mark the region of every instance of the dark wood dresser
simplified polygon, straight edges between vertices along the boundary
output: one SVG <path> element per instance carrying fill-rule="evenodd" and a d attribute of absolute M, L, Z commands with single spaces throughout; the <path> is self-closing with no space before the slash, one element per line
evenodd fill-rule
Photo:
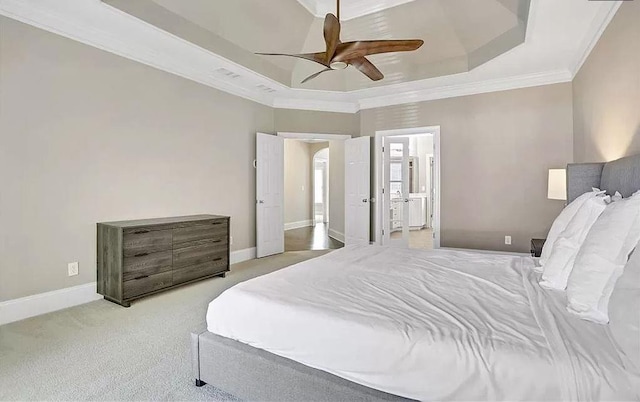
<path fill-rule="evenodd" d="M 215 214 L 128 221 L 97 223 L 97 292 L 103 295 L 105 299 L 129 308 L 131 301 L 158 292 L 200 280 L 217 276 L 224 277 L 229 270 L 230 253 L 229 242 L 230 218 Z"/>

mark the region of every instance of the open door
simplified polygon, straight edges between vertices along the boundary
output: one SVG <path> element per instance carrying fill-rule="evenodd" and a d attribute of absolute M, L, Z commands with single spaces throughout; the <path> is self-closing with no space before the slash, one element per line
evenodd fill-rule
<path fill-rule="evenodd" d="M 383 244 L 391 246 L 409 247 L 410 205 L 409 166 L 409 138 L 385 137 L 384 148 L 384 200 L 383 205 L 384 227 Z"/>
<path fill-rule="evenodd" d="M 258 258 L 285 252 L 284 251 L 284 139 L 273 135 L 257 133 L 256 160 L 256 253 Z"/>
<path fill-rule="evenodd" d="M 345 245 L 358 244 L 369 244 L 370 236 L 370 146 L 371 137 L 360 137 L 357 138 L 345 140 Z"/>

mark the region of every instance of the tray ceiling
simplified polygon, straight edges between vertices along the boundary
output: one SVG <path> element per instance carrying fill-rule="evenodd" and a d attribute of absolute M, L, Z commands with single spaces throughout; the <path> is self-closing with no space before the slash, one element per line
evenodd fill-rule
<path fill-rule="evenodd" d="M 283 53 L 303 53 L 323 51 L 325 47 L 323 36 L 323 18 L 318 17 L 336 6 L 333 0 L 313 0 L 313 6 L 309 7 L 308 1 L 284 0 L 275 4 L 261 0 L 238 0 L 230 2 L 212 2 L 208 0 L 104 0 L 109 4 L 139 19 L 229 59 L 292 88 L 300 88 L 339 91 L 350 91 L 467 72 L 524 42 L 528 18 L 530 0 L 389 0 L 383 1 L 345 0 L 341 1 L 348 20 L 342 22 L 342 37 L 344 41 L 352 40 L 416 38 L 425 40 L 425 45 L 416 52 L 375 55 L 369 58 L 386 76 L 382 81 L 373 82 L 353 68 L 327 73 L 315 80 L 301 85 L 302 79 L 320 70 L 316 64 L 294 58 L 255 55 L 256 52 Z"/>
<path fill-rule="evenodd" d="M 389 82 L 382 86 L 348 90 L 326 87 L 322 89 L 295 88 L 291 85 L 297 66 L 280 65 L 256 56 L 240 44 L 243 38 L 229 24 L 217 34 L 204 27 L 205 21 L 197 23 L 169 9 L 170 3 L 149 0 L 119 1 L 130 6 L 128 11 L 97 0 L 0 0 L 0 14 L 72 39 L 232 94 L 277 108 L 334 111 L 352 113 L 365 109 L 459 96 L 571 81 L 606 27 L 621 5 L 622 1 L 548 0 L 532 0 L 524 43 L 466 72 L 410 81 Z M 283 11 L 311 22 L 302 47 L 310 46 L 309 35 L 317 18 L 296 0 L 282 0 L 277 4 L 286 4 L 280 11 L 260 8 L 259 3 L 274 3 L 259 1 L 253 10 L 260 15 L 282 15 Z M 520 0 L 473 0 L 477 2 L 498 3 L 521 20 Z M 372 18 L 376 13 L 346 21 L 361 40 L 360 29 L 370 29 L 352 23 Z M 430 0 L 416 0 L 385 10 L 388 15 L 415 3 L 434 2 Z M 235 12 L 246 16 L 235 25 L 247 26 L 251 13 L 238 8 Z M 282 29 L 293 31 L 292 24 L 273 24 L 274 36 Z M 466 51 L 475 47 L 472 36 L 461 40 Z M 209 3 L 246 5 L 248 0 Z M 141 12 L 148 14 L 144 20 L 133 15 Z M 370 31 L 379 39 L 383 24 L 380 31 Z M 300 43 L 297 34 L 292 46 Z M 243 39 L 249 42 L 254 35 L 249 35 Z M 409 20 L 418 16 L 408 15 Z"/>

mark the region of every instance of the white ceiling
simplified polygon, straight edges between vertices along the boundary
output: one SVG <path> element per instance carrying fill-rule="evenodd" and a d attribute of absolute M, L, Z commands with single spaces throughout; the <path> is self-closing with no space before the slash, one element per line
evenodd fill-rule
<path fill-rule="evenodd" d="M 341 0 L 341 20 L 348 20 L 378 12 L 400 5 L 416 1 L 414 0 Z M 331 13 L 336 14 L 337 5 L 336 0 L 296 0 L 311 12 L 315 16 L 319 18 L 324 18 L 326 14 Z"/>
<path fill-rule="evenodd" d="M 0 14 L 201 83 L 260 103 L 278 108 L 334 111 L 352 113 L 364 109 L 450 97 L 571 81 L 620 5 L 619 1 L 558 0 L 532 0 L 525 43 L 468 72 L 346 92 L 292 88 L 221 56 L 142 21 L 97 0 L 0 0 Z M 507 4 L 511 0 L 498 0 Z"/>

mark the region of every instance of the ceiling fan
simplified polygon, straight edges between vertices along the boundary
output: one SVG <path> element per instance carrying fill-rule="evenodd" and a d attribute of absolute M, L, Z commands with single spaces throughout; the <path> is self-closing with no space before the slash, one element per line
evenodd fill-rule
<path fill-rule="evenodd" d="M 260 55 L 273 56 L 285 56 L 298 58 L 316 62 L 326 68 L 306 78 L 301 83 L 305 83 L 328 71 L 341 70 L 346 69 L 350 64 L 372 80 L 378 81 L 384 78 L 384 74 L 364 56 L 385 53 L 415 51 L 423 45 L 424 41 L 419 39 L 406 40 L 355 41 L 342 43 L 340 39 L 341 26 L 340 21 L 340 0 L 337 0 L 337 17 L 330 13 L 326 15 L 324 23 L 324 37 L 326 44 L 326 51 L 322 52 L 301 54 L 256 53 Z"/>

